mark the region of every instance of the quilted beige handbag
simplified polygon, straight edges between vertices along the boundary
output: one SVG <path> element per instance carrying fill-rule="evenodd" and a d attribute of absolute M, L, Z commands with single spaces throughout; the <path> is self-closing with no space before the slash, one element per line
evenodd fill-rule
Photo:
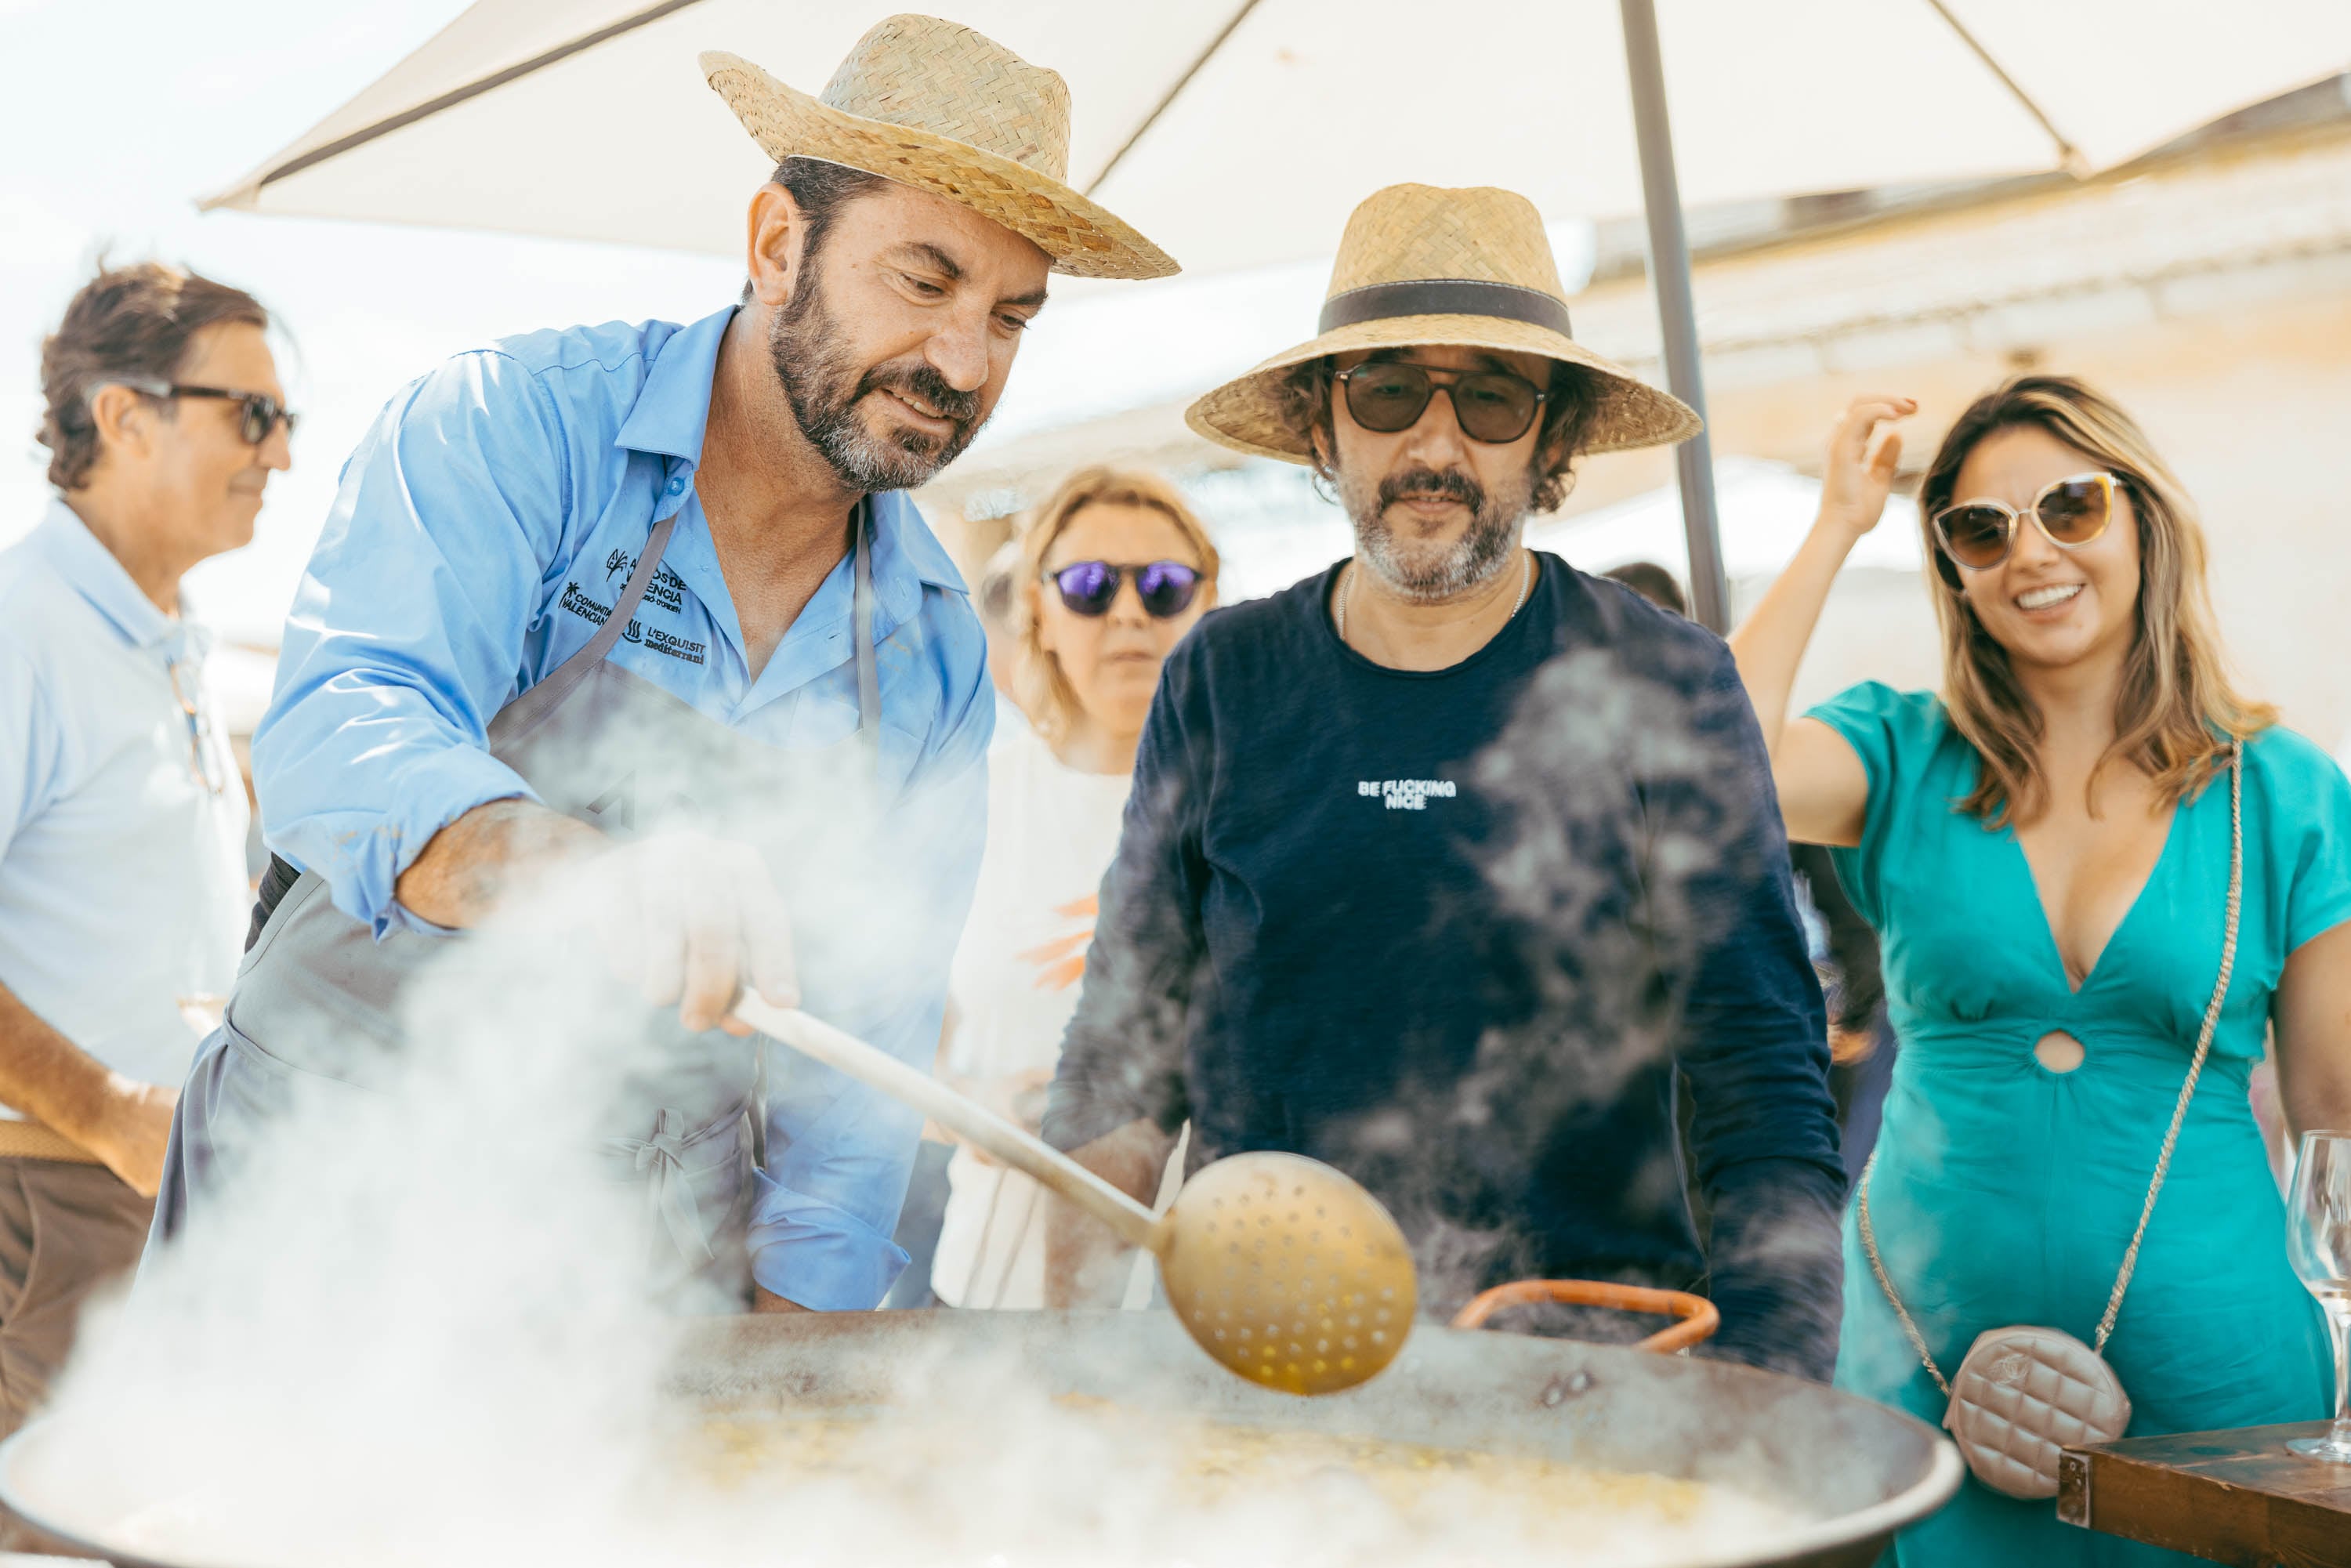
<path fill-rule="evenodd" d="M 2137 1222 L 2092 1345 L 2055 1328 L 2019 1325 L 1987 1330 L 1977 1337 L 1952 1379 L 1947 1381 L 1898 1295 L 1880 1257 L 1869 1212 L 1868 1189 L 1876 1155 L 1866 1164 L 1857 1192 L 1857 1225 L 1873 1271 L 1922 1364 L 1949 1402 L 1945 1420 L 1975 1479 L 1991 1489 L 2025 1500 L 2055 1496 L 2060 1449 L 2114 1439 L 2127 1428 L 2131 1404 L 2113 1369 L 2103 1358 L 2202 1068 L 2206 1062 L 2234 966 L 2241 893 L 2241 745 L 2231 759 L 2231 855 L 2223 950 L 2218 980 L 2203 1018 L 2199 1040 Z"/>

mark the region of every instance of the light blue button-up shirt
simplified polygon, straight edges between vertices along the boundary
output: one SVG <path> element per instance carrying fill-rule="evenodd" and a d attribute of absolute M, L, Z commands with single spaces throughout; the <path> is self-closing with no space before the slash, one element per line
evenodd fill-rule
<path fill-rule="evenodd" d="M 438 830 L 477 805 L 534 792 L 486 748 L 490 719 L 587 643 L 657 521 L 678 517 L 636 640 L 616 643 L 609 658 L 749 737 L 788 751 L 833 745 L 858 727 L 851 561 L 842 559 L 755 678 L 694 482 L 728 309 L 687 326 L 614 324 L 532 334 L 456 358 L 396 396 L 353 454 L 287 622 L 275 696 L 252 747 L 266 842 L 277 854 L 329 881 L 335 905 L 378 931 L 434 929 L 396 903 L 395 882 Z M 872 564 L 881 708 L 879 784 L 891 812 L 920 813 L 922 838 L 938 847 L 923 927 L 904 933 L 902 959 L 854 987 L 802 975 L 809 1009 L 926 1070 L 939 1038 L 948 963 L 968 904 L 985 833 L 987 751 L 995 715 L 981 631 L 957 572 L 909 500 L 873 497 Z M 874 1307 L 907 1261 L 891 1238 L 913 1160 L 920 1118 L 886 1098 L 778 1048 L 770 1051 L 770 1146 L 749 1236 L 757 1281 L 791 1301 L 824 1311 Z"/>
<path fill-rule="evenodd" d="M 0 985 L 100 1063 L 137 1080 L 177 1086 L 199 1040 L 187 1003 L 215 1000 L 228 989 L 251 904 L 245 862 L 247 801 L 203 671 L 212 633 L 159 609 L 61 498 L 29 536 L 0 553 Z"/>

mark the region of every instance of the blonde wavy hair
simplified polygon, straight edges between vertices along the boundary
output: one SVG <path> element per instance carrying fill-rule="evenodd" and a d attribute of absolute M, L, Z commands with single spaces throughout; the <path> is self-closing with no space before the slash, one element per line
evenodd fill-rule
<path fill-rule="evenodd" d="M 2007 652 L 1987 632 L 1965 597 L 1958 570 L 1938 548 L 1931 518 L 1954 502 L 1959 474 L 1967 458 L 1985 438 L 2006 428 L 2037 427 L 2112 474 L 2133 504 L 2141 554 L 2135 630 L 2116 699 L 2116 738 L 2097 767 L 2125 761 L 2148 775 L 2158 794 L 2179 803 L 2196 794 L 2224 763 L 2229 746 L 2276 723 L 2276 710 L 2242 695 L 2231 684 L 2208 590 L 2206 538 L 2188 494 L 2134 421 L 2105 397 L 2071 377 L 2034 375 L 2014 378 L 1976 401 L 1947 434 L 1922 482 L 1918 504 L 1926 553 L 1937 570 L 1935 602 L 1943 651 L 1943 700 L 1954 727 L 1974 747 L 1980 762 L 1978 784 L 1959 806 L 1994 825 L 2033 821 L 2047 809 L 2047 781 L 2038 762 L 2044 719 L 2017 678 Z"/>
<path fill-rule="evenodd" d="M 1065 477 L 1022 527 L 1012 625 L 1015 651 L 1011 678 L 1016 700 L 1045 741 L 1057 744 L 1068 737 L 1081 715 L 1080 700 L 1054 655 L 1040 643 L 1039 610 L 1045 563 L 1056 540 L 1086 507 L 1122 504 L 1159 511 L 1176 524 L 1194 550 L 1201 578 L 1199 603 L 1214 605 L 1220 558 L 1201 520 L 1170 482 L 1147 471 L 1098 465 L 1079 469 Z"/>

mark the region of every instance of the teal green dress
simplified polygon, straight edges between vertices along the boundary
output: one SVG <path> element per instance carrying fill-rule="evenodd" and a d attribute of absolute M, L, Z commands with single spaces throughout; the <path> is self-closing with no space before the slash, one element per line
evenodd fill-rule
<path fill-rule="evenodd" d="M 2052 1325 L 2091 1342 L 2136 1223 L 2219 971 L 2230 859 L 2230 793 L 2225 776 L 2178 809 L 2156 869 L 2082 988 L 2071 989 L 2017 836 L 1954 810 L 1974 784 L 1978 762 L 1934 695 L 1858 685 L 1813 711 L 1859 753 L 1870 787 L 1863 843 L 1835 855 L 1846 891 L 1880 935 L 1892 1021 L 1900 1043 L 1870 1191 L 1873 1222 L 1888 1272 L 1947 1377 L 1982 1330 L 2017 1323 Z M 2106 1354 L 2134 1405 L 2131 1437 L 2318 1418 L 2327 1414 L 2333 1379 L 2322 1316 L 2286 1262 L 2283 1210 L 2247 1099 L 2274 991 L 2288 954 L 2351 916 L 2351 785 L 2324 752 L 2290 730 L 2269 729 L 2245 747 L 2243 902 L 2236 967 L 2215 1039 Z M 2060 1524 L 2052 1503 L 2014 1500 L 1970 1480 L 1948 1509 L 1899 1536 L 1887 1560 L 1904 1568 L 1976 1568 L 1982 1564 L 2187 1564 L 2194 1560 Z M 1915 1356 L 1867 1264 L 1850 1209 L 1845 1219 L 1844 1319 L 1835 1384 L 1939 1424 L 1947 1404 Z M 2032 1046 L 2059 1029 L 2083 1042 L 2086 1059 L 2067 1075 L 2040 1066 Z"/>

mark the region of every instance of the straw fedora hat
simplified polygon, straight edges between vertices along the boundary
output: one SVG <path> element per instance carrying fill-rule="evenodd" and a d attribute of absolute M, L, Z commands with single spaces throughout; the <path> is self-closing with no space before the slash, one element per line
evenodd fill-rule
<path fill-rule="evenodd" d="M 880 22 L 861 38 L 818 99 L 800 93 L 736 55 L 713 50 L 698 57 L 706 78 L 770 158 L 808 157 L 852 167 L 960 203 L 1037 244 L 1053 258 L 1055 271 L 1076 276 L 1136 279 L 1173 276 L 1178 266 L 1150 241 L 1066 184 L 1071 100 L 1063 79 L 966 26 L 925 16 L 899 15 Z"/>
<path fill-rule="evenodd" d="M 1565 298 L 1541 218 L 1531 201 L 1497 188 L 1448 189 L 1401 183 L 1377 192 L 1354 209 L 1342 238 L 1316 338 L 1274 356 L 1196 401 L 1186 413 L 1190 428 L 1209 440 L 1244 453 L 1309 465 L 1314 458 L 1307 437 L 1286 415 L 1280 388 L 1289 371 L 1301 363 L 1346 350 L 1429 345 L 1458 346 L 1536 353 L 1588 371 L 1600 391 L 1600 405 L 1582 452 L 1601 452 L 1680 442 L 1698 433 L 1702 422 L 1690 407 L 1573 340 Z"/>

